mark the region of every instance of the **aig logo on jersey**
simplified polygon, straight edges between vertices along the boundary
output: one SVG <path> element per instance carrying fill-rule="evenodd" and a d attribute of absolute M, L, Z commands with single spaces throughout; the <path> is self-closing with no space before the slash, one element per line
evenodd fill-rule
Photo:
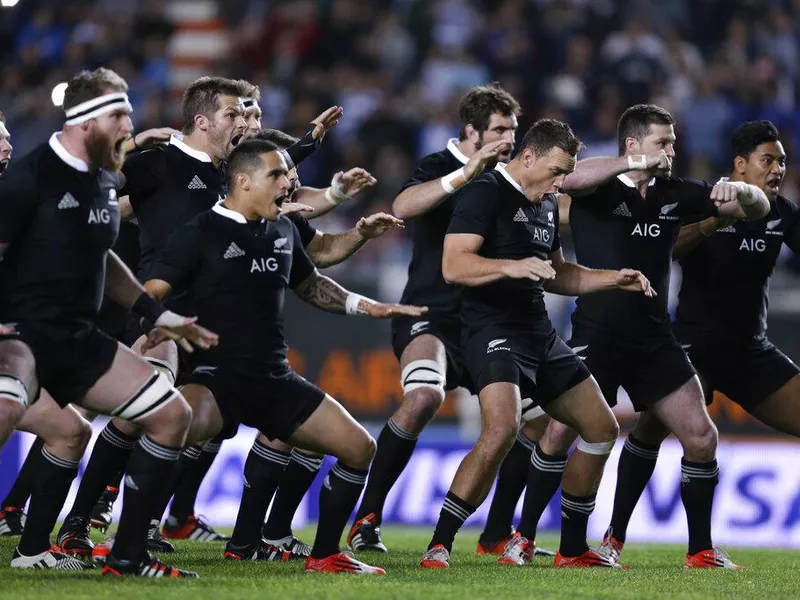
<path fill-rule="evenodd" d="M 88 224 L 106 224 L 110 223 L 111 219 L 111 214 L 107 208 L 98 209 L 90 209 L 88 215 Z"/>
<path fill-rule="evenodd" d="M 639 236 L 643 237 L 654 238 L 659 236 L 661 232 L 660 226 L 656 223 L 637 223 L 634 228 L 631 234 L 633 236 Z"/>

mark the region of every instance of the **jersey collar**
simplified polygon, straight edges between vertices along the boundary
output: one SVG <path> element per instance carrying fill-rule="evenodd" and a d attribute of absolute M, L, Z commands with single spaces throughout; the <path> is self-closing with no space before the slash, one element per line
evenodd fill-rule
<path fill-rule="evenodd" d="M 450 138 L 447 143 L 447 150 L 460 162 L 465 165 L 468 163 L 469 158 L 460 151 L 457 145 L 459 141 L 457 138 Z"/>
<path fill-rule="evenodd" d="M 223 205 L 223 201 L 221 200 L 216 204 L 212 207 L 212 211 L 222 216 L 242 224 L 246 224 L 247 222 L 246 218 L 242 214 L 227 208 Z"/>
<path fill-rule="evenodd" d="M 69 153 L 60 141 L 61 132 L 54 132 L 49 139 L 49 146 L 62 161 L 76 170 L 82 172 L 89 172 L 89 167 L 87 163 L 81 159 Z"/>
<path fill-rule="evenodd" d="M 201 151 L 195 150 L 182 141 L 182 134 L 174 134 L 170 137 L 169 144 L 174 146 L 186 154 L 202 162 L 212 163 L 211 157 L 207 154 Z"/>
<path fill-rule="evenodd" d="M 521 185 L 509 174 L 507 172 L 504 165 L 500 163 L 495 166 L 495 170 L 499 172 L 517 191 L 524 195 L 524 191 Z"/>
<path fill-rule="evenodd" d="M 622 183 L 628 187 L 632 188 L 636 187 L 635 183 L 625 174 L 620 174 L 616 176 Z M 656 180 L 655 176 L 648 181 L 648 187 L 655 185 Z"/>

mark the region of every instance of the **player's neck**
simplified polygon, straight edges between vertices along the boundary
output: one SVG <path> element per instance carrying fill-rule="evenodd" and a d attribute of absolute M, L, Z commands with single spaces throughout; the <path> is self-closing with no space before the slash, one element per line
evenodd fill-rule
<path fill-rule="evenodd" d="M 85 141 L 75 134 L 70 130 L 63 130 L 61 134 L 58 138 L 59 141 L 66 151 L 75 158 L 79 159 L 88 165 L 90 170 L 95 169 L 90 160 Z"/>
<path fill-rule="evenodd" d="M 472 157 L 477 150 L 474 144 L 468 140 L 464 140 L 459 142 L 456 146 L 461 153 L 468 158 Z"/>
<path fill-rule="evenodd" d="M 638 171 L 630 171 L 623 174 L 626 176 L 633 182 L 635 187 L 643 198 L 647 196 L 648 187 L 653 178 L 653 177 L 649 172 L 636 170 Z"/>
<path fill-rule="evenodd" d="M 218 168 L 222 161 L 216 158 L 212 152 L 212 148 L 207 139 L 200 131 L 196 130 L 192 133 L 184 136 L 182 140 L 183 143 L 192 149 L 207 154 L 211 159 L 214 166 Z"/>
<path fill-rule="evenodd" d="M 246 201 L 230 195 L 228 195 L 223 202 L 223 206 L 229 210 L 239 213 L 248 221 L 260 220 L 259 215 L 252 209 L 248 207 Z"/>

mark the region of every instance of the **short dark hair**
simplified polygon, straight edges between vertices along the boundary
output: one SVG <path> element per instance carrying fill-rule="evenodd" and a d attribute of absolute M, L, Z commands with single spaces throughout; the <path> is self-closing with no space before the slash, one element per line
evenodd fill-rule
<path fill-rule="evenodd" d="M 675 121 L 671 114 L 665 109 L 653 104 L 637 104 L 624 111 L 617 124 L 618 147 L 620 155 L 624 155 L 626 148 L 626 139 L 630 137 L 640 141 L 648 135 L 651 125 L 674 125 Z"/>
<path fill-rule="evenodd" d="M 228 189 L 233 189 L 236 174 L 244 172 L 250 174 L 263 166 L 263 154 L 278 150 L 277 146 L 269 141 L 254 139 L 247 139 L 237 145 L 231 153 L 226 164 L 226 173 Z"/>
<path fill-rule="evenodd" d="M 221 77 L 204 76 L 196 80 L 188 86 L 184 93 L 181 107 L 184 124 L 183 133 L 188 135 L 194 131 L 194 117 L 200 113 L 210 119 L 219 108 L 219 95 L 227 95 L 244 98 L 253 93 L 254 86 L 245 80 L 234 80 Z"/>
<path fill-rule="evenodd" d="M 732 134 L 731 147 L 733 159 L 740 156 L 746 159 L 761 143 L 776 142 L 780 140 L 778 129 L 771 121 L 766 120 L 746 121 L 735 128 Z"/>
<path fill-rule="evenodd" d="M 519 116 L 521 111 L 520 105 L 512 95 L 500 87 L 499 83 L 495 82 L 489 85 L 472 87 L 461 101 L 459 107 L 459 114 L 461 127 L 458 138 L 463 141 L 466 137 L 466 125 L 472 125 L 474 129 L 480 133 L 488 129 L 491 115 L 497 113 L 506 116 Z"/>
<path fill-rule="evenodd" d="M 286 149 L 300 141 L 299 139 L 284 132 L 276 129 L 264 128 L 257 133 L 249 138 L 253 140 L 261 140 L 271 142 L 280 149 Z"/>
<path fill-rule="evenodd" d="M 571 155 L 576 155 L 584 146 L 567 123 L 553 119 L 540 119 L 529 128 L 521 142 L 520 151 L 529 148 L 538 156 L 545 154 L 555 147 L 559 148 Z"/>
<path fill-rule="evenodd" d="M 83 70 L 74 75 L 68 82 L 64 95 L 62 107 L 65 111 L 87 101 L 100 96 L 110 91 L 119 92 L 127 92 L 128 86 L 125 80 L 113 70 L 104 67 L 100 67 L 92 71 Z"/>

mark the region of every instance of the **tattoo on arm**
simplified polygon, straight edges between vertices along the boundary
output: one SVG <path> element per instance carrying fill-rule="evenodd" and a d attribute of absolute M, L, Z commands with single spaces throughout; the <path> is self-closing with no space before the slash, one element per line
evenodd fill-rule
<path fill-rule="evenodd" d="M 346 303 L 349 292 L 330 278 L 321 275 L 316 271 L 294 288 L 296 295 L 304 301 L 321 310 L 328 312 L 339 314 L 345 314 L 346 310 Z"/>

